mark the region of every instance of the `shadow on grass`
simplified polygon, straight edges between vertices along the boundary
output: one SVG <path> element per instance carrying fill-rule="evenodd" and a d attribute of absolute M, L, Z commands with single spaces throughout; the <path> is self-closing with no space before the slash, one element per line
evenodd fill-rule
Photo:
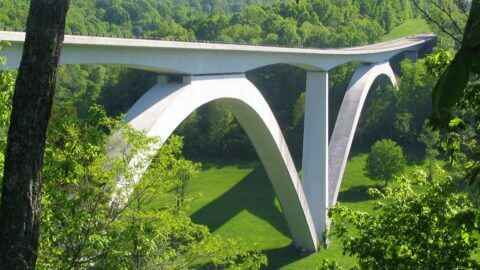
<path fill-rule="evenodd" d="M 423 165 L 426 162 L 425 157 L 425 152 L 423 148 L 424 147 L 419 146 L 417 147 L 406 147 L 404 148 L 404 152 L 406 159 L 407 165 L 412 166 L 416 165 L 419 166 Z"/>
<path fill-rule="evenodd" d="M 382 187 L 378 185 L 365 185 L 363 186 L 356 186 L 349 189 L 348 190 L 340 191 L 338 198 L 338 201 L 343 202 L 357 202 L 373 200 L 376 198 L 372 198 L 368 193 L 368 189 L 374 188 L 381 189 Z"/>
<path fill-rule="evenodd" d="M 215 169 L 217 169 L 228 166 L 233 166 L 239 169 L 242 169 L 249 168 L 253 165 L 254 166 L 259 164 L 259 162 L 248 160 L 227 160 L 229 159 L 222 160 L 196 159 L 197 162 L 201 162 L 202 164 L 202 170 Z"/>
<path fill-rule="evenodd" d="M 245 210 L 264 220 L 276 228 L 280 232 L 287 236 L 291 236 L 283 215 L 275 205 L 275 200 L 276 196 L 272 186 L 266 173 L 262 167 L 258 167 L 238 183 L 219 197 L 212 201 L 208 204 L 191 215 L 192 222 L 205 225 L 213 232 L 241 212 Z"/>
<path fill-rule="evenodd" d="M 292 245 L 288 245 L 290 246 L 287 246 L 275 249 L 263 250 L 262 252 L 267 256 L 268 260 L 268 264 L 265 268 L 264 266 L 263 269 L 278 269 L 282 267 L 292 263 L 302 258 L 298 254 L 294 246 Z"/>
<path fill-rule="evenodd" d="M 186 158 L 195 162 L 200 162 L 202 165 L 202 170 L 215 169 L 224 167 L 229 166 L 235 167 L 240 169 L 249 168 L 253 166 L 256 166 L 260 164 L 259 160 L 252 160 L 251 158 L 247 159 L 237 158 L 221 158 L 223 159 L 215 158 L 211 158 L 203 156 L 192 155 L 188 155 Z"/>

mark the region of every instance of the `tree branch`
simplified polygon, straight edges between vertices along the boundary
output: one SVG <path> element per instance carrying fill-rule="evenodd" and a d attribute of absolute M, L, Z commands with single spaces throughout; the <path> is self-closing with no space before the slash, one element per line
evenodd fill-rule
<path fill-rule="evenodd" d="M 448 16 L 449 19 L 460 34 L 464 33 L 463 32 L 463 30 L 459 27 L 457 23 L 453 18 L 451 14 L 451 11 L 446 9 L 441 5 L 436 2 L 437 1 L 432 1 L 432 3 L 435 7 Z"/>
<path fill-rule="evenodd" d="M 413 2 L 416 8 L 422 12 L 422 13 L 427 19 L 428 20 L 432 22 L 438 27 L 440 28 L 440 30 L 446 34 L 459 43 L 461 43 L 461 40 L 451 33 L 441 24 L 432 18 L 424 9 L 420 7 L 416 0 L 413 0 Z"/>

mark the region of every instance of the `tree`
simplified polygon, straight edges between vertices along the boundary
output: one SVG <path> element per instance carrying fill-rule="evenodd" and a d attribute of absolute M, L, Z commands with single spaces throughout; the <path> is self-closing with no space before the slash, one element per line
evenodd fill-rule
<path fill-rule="evenodd" d="M 258 251 L 249 251 L 240 243 L 212 235 L 206 226 L 194 224 L 185 212 L 189 201 L 185 200 L 187 182 L 193 178 L 197 165 L 181 157 L 182 138 L 177 136 L 170 138 L 161 149 L 139 182 L 134 180 L 137 170 L 151 161 L 151 156 L 142 158 L 137 166 L 130 166 L 128 161 L 139 152 L 151 152 L 149 147 L 156 141 L 116 119 L 107 117 L 101 106 L 92 106 L 87 118 L 73 118 L 64 112 L 70 108 L 59 108 L 50 128 L 45 161 L 45 176 L 46 180 L 42 202 L 46 209 L 42 213 L 42 232 L 37 269 L 87 269 L 92 266 L 101 269 L 195 269 L 207 264 L 215 268 L 219 266 L 257 269 L 266 263 L 266 257 Z M 123 139 L 127 142 L 124 149 L 119 149 L 118 155 L 108 156 L 106 147 L 110 133 L 122 128 Z M 111 205 L 112 196 L 124 203 Z M 117 185 L 118 175 L 123 175 L 121 188 Z M 131 192 L 124 193 L 125 188 Z"/>
<path fill-rule="evenodd" d="M 200 169 L 200 164 L 194 163 L 188 160 L 180 158 L 173 165 L 172 172 L 175 180 L 174 183 L 174 188 L 176 196 L 176 207 L 178 211 L 184 210 L 188 201 L 188 188 L 190 181 L 196 177 L 198 173 L 199 167 Z"/>
<path fill-rule="evenodd" d="M 433 19 L 424 11 L 425 15 L 442 29 L 442 31 L 448 33 L 455 40 L 461 44 L 460 48 L 453 59 L 441 75 L 433 90 L 433 99 L 434 119 L 439 126 L 447 126 L 452 117 L 451 110 L 460 100 L 464 95 L 472 75 L 476 74 L 478 76 L 480 73 L 480 0 L 472 0 L 471 6 L 467 22 L 463 33 L 463 37 L 461 40 L 440 25 L 437 21 Z M 457 22 L 452 18 L 449 10 L 445 10 L 440 7 L 441 11 L 448 16 L 458 32 L 462 33 Z"/>
<path fill-rule="evenodd" d="M 451 10 L 443 8 L 441 5 L 437 5 L 443 15 L 448 20 L 438 20 L 429 15 L 426 11 L 422 10 L 426 17 L 435 24 L 461 47 L 453 57 L 447 52 L 441 51 L 428 59 L 428 68 L 430 72 L 439 73 L 440 77 L 433 90 L 433 105 L 434 113 L 432 117 L 432 124 L 446 132 L 445 138 L 442 142 L 442 146 L 449 155 L 453 166 L 466 182 L 471 184 L 477 181 L 480 175 L 480 163 L 478 159 L 480 152 L 480 147 L 477 142 L 480 135 L 480 118 L 478 112 L 480 108 L 480 28 L 480 0 L 460 2 L 456 3 L 464 14 L 469 14 L 463 31 L 461 30 L 462 20 L 458 21 L 456 17 L 452 17 Z M 453 31 L 445 27 L 445 22 L 452 26 Z M 470 11 L 467 7 L 471 4 Z"/>
<path fill-rule="evenodd" d="M 428 161 L 428 179 L 432 179 L 433 175 L 433 169 L 434 163 L 436 158 L 439 154 L 438 148 L 440 143 L 440 132 L 431 127 L 427 120 L 424 125 L 423 130 L 418 140 L 425 145 L 426 149 L 425 150 Z"/>
<path fill-rule="evenodd" d="M 397 102 L 395 105 L 398 114 L 410 115 L 408 122 L 409 130 L 405 133 L 395 132 L 399 143 L 403 143 L 404 142 L 412 144 L 416 143 L 421 132 L 425 121 L 432 113 L 431 99 L 433 86 L 439 74 L 433 74 L 426 68 L 428 61 L 423 59 L 415 62 L 406 59 L 400 63 L 402 77 L 399 79 L 399 89 L 397 93 Z M 399 136 L 396 134 L 401 134 L 404 136 Z"/>
<path fill-rule="evenodd" d="M 129 14 L 122 6 L 118 5 L 113 5 L 106 9 L 105 14 L 105 20 L 113 24 L 121 25 L 128 21 L 129 19 Z"/>
<path fill-rule="evenodd" d="M 6 269 L 34 269 L 37 255 L 39 236 L 41 191 L 42 183 L 42 170 L 47 128 L 51 112 L 56 82 L 56 76 L 64 34 L 66 16 L 70 0 L 31 0 L 30 11 L 27 23 L 27 30 L 22 59 L 17 77 L 13 100 L 13 106 L 8 134 L 0 212 L 0 265 Z"/>
<path fill-rule="evenodd" d="M 399 186 L 393 189 L 388 187 L 384 192 L 377 189 L 370 190 L 370 194 L 378 196 L 382 200 L 377 202 L 373 213 L 355 211 L 343 206 L 337 206 L 329 211 L 329 215 L 333 217 L 332 236 L 337 236 L 343 244 L 345 254 L 358 257 L 361 269 L 476 269 L 479 265 L 472 257 L 479 249 L 480 238 L 477 229 L 479 214 L 468 195 L 457 191 L 455 181 L 441 169 L 435 172 L 435 176 L 429 180 L 426 173 L 420 169 L 415 169 L 410 177 L 403 177 L 399 179 Z M 346 229 L 353 226 L 355 230 Z"/>
<path fill-rule="evenodd" d="M 378 181 L 385 181 L 385 184 L 387 187 L 389 179 L 390 180 L 404 169 L 406 163 L 402 148 L 395 142 L 391 140 L 387 139 L 382 140 L 378 141 L 372 146 L 371 151 L 367 158 L 366 164 L 364 169 L 366 176 Z"/>

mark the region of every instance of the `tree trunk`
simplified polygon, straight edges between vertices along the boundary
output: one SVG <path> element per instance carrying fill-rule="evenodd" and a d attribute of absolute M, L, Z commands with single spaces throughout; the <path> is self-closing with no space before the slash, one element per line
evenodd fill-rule
<path fill-rule="evenodd" d="M 23 55 L 18 74 L 13 99 L 13 107 L 11 116 L 5 160 L 3 186 L 0 209 L 0 269 L 34 269 L 37 257 L 39 234 L 41 193 L 42 181 L 42 167 L 48 123 L 51 113 L 56 81 L 56 76 L 64 34 L 66 14 L 71 0 L 31 0 Z"/>

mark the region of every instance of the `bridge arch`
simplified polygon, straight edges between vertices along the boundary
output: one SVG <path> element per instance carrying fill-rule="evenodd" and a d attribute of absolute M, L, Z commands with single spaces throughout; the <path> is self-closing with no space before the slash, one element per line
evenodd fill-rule
<path fill-rule="evenodd" d="M 378 78 L 383 76 L 387 77 L 393 86 L 398 88 L 397 81 L 389 62 L 374 64 L 364 64 L 358 67 L 353 75 L 348 87 L 340 108 L 331 137 L 329 144 L 329 192 L 328 205 L 333 206 L 337 201 L 341 183 L 355 133 L 368 94 L 374 83 Z"/>
<path fill-rule="evenodd" d="M 125 120 L 134 128 L 151 136 L 158 137 L 163 143 L 183 121 L 195 110 L 201 106 L 213 101 L 219 102 L 231 111 L 245 130 L 253 144 L 265 168 L 280 202 L 295 245 L 315 252 L 318 248 L 318 238 L 316 234 L 312 218 L 299 177 L 285 140 L 278 124 L 267 102 L 255 86 L 243 74 L 232 75 L 198 76 L 192 78 L 191 83 L 187 84 L 176 83 L 158 84 L 144 94 L 126 114 Z M 161 142 L 152 149 L 156 152 L 161 146 Z M 148 168 L 144 168 L 140 174 Z"/>

